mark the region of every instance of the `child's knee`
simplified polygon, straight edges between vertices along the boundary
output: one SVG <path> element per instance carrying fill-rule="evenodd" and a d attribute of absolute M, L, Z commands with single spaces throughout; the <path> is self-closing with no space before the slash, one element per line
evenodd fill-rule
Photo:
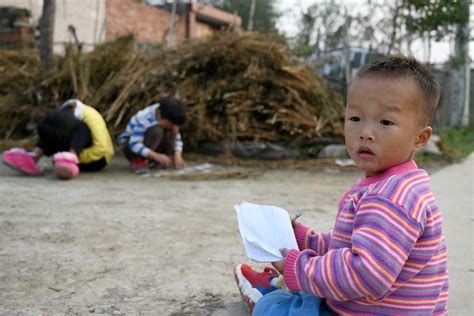
<path fill-rule="evenodd" d="M 309 293 L 298 292 L 296 293 L 283 290 L 277 290 L 263 296 L 256 304 L 252 315 L 256 316 L 267 315 L 320 315 L 320 308 L 322 299 Z"/>
<path fill-rule="evenodd" d="M 155 141 L 162 138 L 164 134 L 163 128 L 162 127 L 158 125 L 155 125 L 148 128 L 145 133 L 145 140 L 149 139 L 151 141 Z"/>
<path fill-rule="evenodd" d="M 254 309 L 252 315 L 256 316 L 273 315 L 288 315 L 289 308 L 294 300 L 293 294 L 287 291 L 281 290 L 276 290 L 269 293 L 260 298 L 256 304 Z"/>
<path fill-rule="evenodd" d="M 164 131 L 162 127 L 158 125 L 156 125 L 149 127 L 145 132 L 144 138 L 143 142 L 145 146 L 155 149 L 162 142 L 164 135 Z"/>

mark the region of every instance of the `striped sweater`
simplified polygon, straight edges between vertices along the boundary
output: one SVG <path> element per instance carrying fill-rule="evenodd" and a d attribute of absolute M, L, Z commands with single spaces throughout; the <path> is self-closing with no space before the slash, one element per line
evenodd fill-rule
<path fill-rule="evenodd" d="M 442 217 L 430 187 L 429 177 L 425 171 L 418 168 L 413 160 L 391 168 L 379 176 L 361 179 L 344 195 L 339 204 L 339 209 L 334 228 L 328 233 L 315 232 L 301 224 L 296 224 L 295 233 L 300 250 L 290 250 L 284 266 L 284 279 L 290 290 L 309 292 L 320 297 L 327 298 L 327 304 L 331 310 L 338 314 L 369 314 L 384 315 L 447 314 L 448 285 L 447 252 L 442 226 Z"/>
<path fill-rule="evenodd" d="M 159 125 L 159 122 L 156 118 L 156 112 L 159 108 L 159 103 L 155 103 L 141 110 L 131 117 L 126 127 L 126 131 L 118 136 L 117 141 L 120 144 L 124 144 L 128 139 L 128 146 L 132 152 L 144 157 L 147 157 L 151 149 L 144 145 L 144 138 L 146 130 L 150 127 L 155 125 Z M 175 146 L 175 151 L 181 152 L 183 148 L 183 144 L 181 136 L 179 132 L 176 137 Z"/>

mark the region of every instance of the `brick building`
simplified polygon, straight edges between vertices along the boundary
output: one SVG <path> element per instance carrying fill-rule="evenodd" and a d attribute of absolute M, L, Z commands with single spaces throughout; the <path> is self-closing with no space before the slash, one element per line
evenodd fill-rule
<path fill-rule="evenodd" d="M 29 22 L 30 16 L 29 11 L 21 8 L 7 7 L 0 7 L 0 42 L 3 48 L 15 48 L 34 47 L 34 34 Z"/>
<path fill-rule="evenodd" d="M 171 14 L 171 4 L 156 6 L 147 5 L 139 1 L 129 0 L 64 0 L 56 2 L 54 38 L 54 52 L 61 53 L 64 49 L 64 44 L 75 42 L 68 26 L 72 25 L 85 51 L 92 50 L 95 45 L 111 40 L 124 35 L 133 34 L 139 43 L 152 44 L 165 43 L 169 37 L 169 33 Z M 194 0 L 178 2 L 176 13 L 172 27 L 173 31 L 172 42 L 178 44 L 186 39 L 204 37 L 209 35 L 218 30 L 225 28 L 240 29 L 241 25 L 241 17 L 198 3 Z M 29 13 L 29 22 L 33 31 L 41 17 L 43 0 L 0 0 L 0 7 L 19 9 L 26 9 Z M 5 43 L 0 38 L 0 46 L 6 47 Z M 6 38 L 10 38 L 7 33 Z"/>
<path fill-rule="evenodd" d="M 169 35 L 171 12 L 171 4 L 158 7 L 151 7 L 142 3 L 126 0 L 107 0 L 106 5 L 106 37 L 108 40 L 127 34 L 134 34 L 136 39 L 141 42 L 150 43 L 165 43 Z M 240 29 L 241 23 L 241 18 L 218 9 L 195 2 L 189 2 L 187 3 L 179 2 L 177 6 L 177 11 L 172 28 L 173 32 L 174 43 L 179 43 L 186 39 L 205 37 L 210 35 L 215 31 L 227 28 L 234 28 Z"/>

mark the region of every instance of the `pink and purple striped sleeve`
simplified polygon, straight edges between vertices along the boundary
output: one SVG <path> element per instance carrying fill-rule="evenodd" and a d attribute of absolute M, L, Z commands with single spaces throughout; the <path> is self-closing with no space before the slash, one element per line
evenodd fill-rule
<path fill-rule="evenodd" d="M 326 232 L 316 232 L 310 228 L 302 224 L 297 223 L 294 228 L 295 235 L 298 246 L 300 250 L 310 249 L 314 251 L 319 255 L 323 255 L 327 252 L 332 231 Z"/>
<path fill-rule="evenodd" d="M 397 279 L 422 230 L 422 226 L 402 207 L 385 198 L 376 195 L 363 197 L 355 215 L 351 243 L 351 247 L 344 247 L 337 249 L 330 249 L 323 256 L 312 250 L 290 250 L 285 263 L 284 272 L 284 278 L 289 290 L 311 292 L 317 296 L 342 301 L 365 297 L 383 297 L 390 289 Z M 295 230 L 301 243 L 303 228 L 298 227 Z M 333 234 L 337 236 L 337 226 Z M 306 236 L 311 236 L 306 229 Z"/>

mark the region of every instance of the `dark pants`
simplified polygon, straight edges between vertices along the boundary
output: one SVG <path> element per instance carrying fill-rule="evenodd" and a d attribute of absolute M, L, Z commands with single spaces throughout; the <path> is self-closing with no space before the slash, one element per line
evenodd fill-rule
<path fill-rule="evenodd" d="M 58 152 L 69 151 L 73 149 L 78 156 L 82 150 L 91 146 L 92 146 L 92 137 L 91 132 L 89 128 L 84 122 L 80 122 L 78 126 L 74 131 L 69 141 L 67 142 L 60 143 L 47 139 L 39 139 L 39 140 L 36 146 L 42 149 L 46 156 L 51 156 Z M 103 169 L 107 163 L 104 157 L 96 161 L 86 164 L 79 164 L 80 171 L 97 171 Z"/>
<path fill-rule="evenodd" d="M 170 129 L 163 129 L 160 125 L 155 125 L 148 128 L 145 133 L 143 143 L 145 146 L 158 153 L 164 154 L 169 156 L 174 154 L 174 150 L 176 138 L 176 134 Z M 146 158 L 139 155 L 131 151 L 128 145 L 128 140 L 124 149 L 124 154 L 127 159 L 131 160 L 139 158 Z"/>

